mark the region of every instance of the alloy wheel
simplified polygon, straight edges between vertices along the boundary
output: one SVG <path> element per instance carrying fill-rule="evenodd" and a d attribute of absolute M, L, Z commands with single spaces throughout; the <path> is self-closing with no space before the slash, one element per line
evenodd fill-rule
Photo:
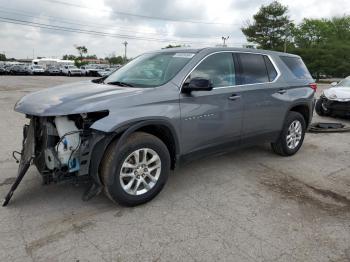
<path fill-rule="evenodd" d="M 127 157 L 123 163 L 120 172 L 120 182 L 121 186 L 125 192 L 131 195 L 141 195 L 146 193 L 153 188 L 156 184 L 160 176 L 161 172 L 161 161 L 159 155 L 153 150 L 149 148 L 142 148 L 136 150 L 127 156 Z"/>
<path fill-rule="evenodd" d="M 289 149 L 293 150 L 299 145 L 302 138 L 302 125 L 300 121 L 298 120 L 294 120 L 290 125 L 288 129 L 288 132 L 286 138 L 287 145 Z"/>

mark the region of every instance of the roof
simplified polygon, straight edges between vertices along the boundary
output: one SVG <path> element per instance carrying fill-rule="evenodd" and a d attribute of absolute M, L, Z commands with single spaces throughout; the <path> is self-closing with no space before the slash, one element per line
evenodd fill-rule
<path fill-rule="evenodd" d="M 206 48 L 172 48 L 164 49 L 156 51 L 155 52 L 179 52 L 194 53 L 198 53 L 202 51 L 204 51 L 208 53 L 224 51 L 241 52 L 250 52 L 270 55 L 277 55 L 282 56 L 280 55 L 287 56 L 298 56 L 293 54 L 288 53 L 284 53 L 275 51 L 259 49 L 247 48 L 243 48 L 223 47 L 208 47 Z"/>

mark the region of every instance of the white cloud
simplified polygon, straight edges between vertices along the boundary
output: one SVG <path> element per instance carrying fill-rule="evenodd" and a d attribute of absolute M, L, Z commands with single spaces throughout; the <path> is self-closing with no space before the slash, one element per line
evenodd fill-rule
<path fill-rule="evenodd" d="M 35 49 L 35 56 L 59 56 L 76 53 L 74 45 L 84 45 L 88 47 L 90 54 L 95 54 L 100 57 L 104 57 L 112 53 L 122 55 L 124 51 L 123 41 L 128 40 L 128 55 L 132 57 L 146 51 L 158 49 L 170 43 L 195 42 L 204 47 L 210 43 L 221 43 L 221 36 L 230 35 L 229 44 L 234 45 L 244 43 L 245 39 L 241 32 L 240 28 L 246 20 L 252 17 L 262 4 L 269 4 L 269 0 L 257 1 L 219 0 L 128 0 L 81 0 L 73 1 L 65 0 L 71 5 L 63 5 L 52 0 L 2 0 L 0 4 L 0 17 L 5 17 L 71 28 L 78 28 L 93 31 L 106 32 L 113 34 L 145 37 L 150 40 L 140 40 L 99 36 L 57 31 L 10 24 L 0 22 L 0 52 L 5 51 L 8 57 L 32 57 L 32 50 Z M 295 22 L 299 22 L 305 17 L 320 18 L 343 14 L 350 11 L 350 2 L 346 0 L 335 0 L 331 1 L 323 0 L 281 0 L 282 4 L 289 6 L 290 16 Z M 119 12 L 124 12 L 153 17 L 166 17 L 177 20 L 203 21 L 207 23 L 223 23 L 217 24 L 183 23 L 166 20 L 158 20 L 124 15 Z M 156 39 L 170 39 L 176 41 L 168 42 L 162 42 Z M 83 8 L 74 5 L 87 6 Z"/>

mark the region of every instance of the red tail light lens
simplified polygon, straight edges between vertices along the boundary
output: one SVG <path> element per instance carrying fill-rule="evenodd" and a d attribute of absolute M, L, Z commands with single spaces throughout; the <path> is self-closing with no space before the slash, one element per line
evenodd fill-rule
<path fill-rule="evenodd" d="M 316 83 L 312 83 L 308 85 L 316 92 L 317 90 L 317 84 Z"/>

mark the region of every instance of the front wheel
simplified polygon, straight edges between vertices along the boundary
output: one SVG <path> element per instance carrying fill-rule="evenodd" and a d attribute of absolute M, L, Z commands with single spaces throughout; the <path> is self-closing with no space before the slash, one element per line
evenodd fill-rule
<path fill-rule="evenodd" d="M 324 105 L 324 98 L 320 97 L 317 101 L 315 106 L 315 110 L 318 115 L 321 116 L 327 116 L 331 115 L 331 111 Z"/>
<path fill-rule="evenodd" d="M 165 184 L 167 180 L 170 168 L 170 154 L 165 144 L 158 138 L 147 133 L 139 132 L 135 132 L 129 136 L 124 144 L 117 148 L 117 140 L 112 143 L 108 148 L 103 159 L 101 169 L 101 176 L 105 189 L 106 195 L 112 200 L 126 206 L 135 206 L 149 201 L 155 197 L 161 190 Z"/>
<path fill-rule="evenodd" d="M 301 147 L 304 139 L 306 128 L 306 123 L 304 118 L 299 112 L 290 111 L 287 116 L 282 130 L 279 137 L 276 142 L 270 144 L 274 152 L 282 156 L 290 156 L 295 154 Z"/>

